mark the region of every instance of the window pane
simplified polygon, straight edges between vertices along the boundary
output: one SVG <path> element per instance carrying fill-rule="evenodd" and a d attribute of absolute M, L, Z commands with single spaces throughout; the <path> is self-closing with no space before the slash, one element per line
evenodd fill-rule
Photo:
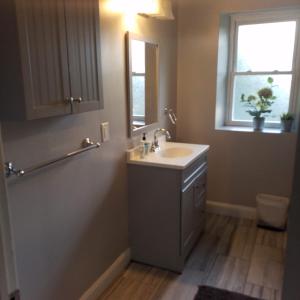
<path fill-rule="evenodd" d="M 288 22 L 269 23 L 246 25 L 240 25 L 238 28 L 238 38 L 237 61 L 237 71 L 240 72 L 253 71 L 251 72 L 260 71 L 291 71 L 292 69 L 293 56 L 295 39 L 296 21 L 292 21 Z"/>
<path fill-rule="evenodd" d="M 132 59 L 132 72 L 137 73 L 145 73 L 145 42 L 136 40 L 132 40 L 131 43 L 131 47 L 132 55 L 131 53 Z"/>
<path fill-rule="evenodd" d="M 268 87 L 267 79 L 269 76 L 242 75 L 243 76 L 236 76 L 235 78 L 233 96 L 233 108 L 232 117 L 233 121 L 251 121 L 252 117 L 246 112 L 249 108 L 244 106 L 244 103 L 241 103 L 241 96 L 243 93 L 247 97 L 251 95 L 257 96 L 257 91 L 264 87 Z M 287 112 L 289 108 L 289 104 L 291 85 L 292 75 L 270 75 L 274 80 L 273 86 L 273 93 L 277 98 L 271 108 L 272 112 L 265 116 L 267 122 L 280 122 L 280 115 L 285 112 Z"/>
<path fill-rule="evenodd" d="M 132 76 L 132 87 L 133 107 L 133 116 L 145 116 L 145 76 Z"/>

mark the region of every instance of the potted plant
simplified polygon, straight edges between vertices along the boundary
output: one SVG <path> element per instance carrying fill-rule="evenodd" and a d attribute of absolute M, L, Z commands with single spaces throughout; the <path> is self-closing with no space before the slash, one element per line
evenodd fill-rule
<path fill-rule="evenodd" d="M 283 132 L 289 132 L 291 131 L 294 119 L 294 115 L 290 113 L 283 113 L 281 116 L 281 128 Z"/>
<path fill-rule="evenodd" d="M 241 96 L 241 101 L 245 107 L 251 108 L 247 111 L 253 118 L 253 126 L 255 131 L 260 131 L 263 129 L 265 120 L 265 115 L 271 113 L 272 111 L 270 108 L 273 104 L 276 97 L 273 93 L 273 87 L 274 87 L 273 83 L 274 81 L 272 77 L 268 77 L 267 81 L 270 86 L 264 87 L 257 91 L 257 95 L 249 95 L 247 98 L 244 93 Z"/>

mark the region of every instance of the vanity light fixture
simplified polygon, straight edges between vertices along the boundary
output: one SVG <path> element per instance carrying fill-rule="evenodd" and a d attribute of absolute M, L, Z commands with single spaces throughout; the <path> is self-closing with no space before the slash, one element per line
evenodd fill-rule
<path fill-rule="evenodd" d="M 163 20 L 170 20 L 175 18 L 172 11 L 172 5 L 171 0 L 107 0 L 107 6 L 111 11 L 124 14 L 130 16 L 139 14 L 144 16 L 151 17 Z"/>
<path fill-rule="evenodd" d="M 114 12 L 121 13 L 126 15 L 141 14 L 150 14 L 158 12 L 157 0 L 107 0 L 107 5 L 110 10 Z"/>
<path fill-rule="evenodd" d="M 163 20 L 175 20 L 174 15 L 173 13 L 171 0 L 155 0 L 155 4 L 156 10 L 155 12 L 145 13 L 147 16 Z"/>

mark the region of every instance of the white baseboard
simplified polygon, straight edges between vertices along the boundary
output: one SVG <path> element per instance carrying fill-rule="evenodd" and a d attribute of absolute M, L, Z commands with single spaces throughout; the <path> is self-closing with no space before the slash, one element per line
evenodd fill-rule
<path fill-rule="evenodd" d="M 122 253 L 106 271 L 102 274 L 86 292 L 81 296 L 79 300 L 98 300 L 101 295 L 113 282 L 125 269 L 128 265 L 131 259 L 131 254 L 130 249 L 127 249 L 126 251 Z"/>
<path fill-rule="evenodd" d="M 239 218 L 252 219 L 256 219 L 256 208 L 238 205 L 233 205 L 233 204 L 210 201 L 207 201 L 207 211 L 213 213 L 228 216 Z"/>

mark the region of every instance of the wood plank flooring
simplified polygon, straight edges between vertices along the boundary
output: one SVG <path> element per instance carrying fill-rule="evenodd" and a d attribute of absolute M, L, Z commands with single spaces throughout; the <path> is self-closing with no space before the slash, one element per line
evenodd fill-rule
<path fill-rule="evenodd" d="M 127 269 L 104 293 L 99 300 L 193 300 L 199 285 L 204 284 L 238 292 L 267 300 L 281 300 L 281 291 L 283 279 L 284 256 L 286 244 L 286 233 L 275 232 L 257 228 L 254 221 L 215 215 L 208 215 L 205 231 L 189 258 L 185 267 L 184 272 L 180 275 L 164 270 L 132 262 Z"/>

